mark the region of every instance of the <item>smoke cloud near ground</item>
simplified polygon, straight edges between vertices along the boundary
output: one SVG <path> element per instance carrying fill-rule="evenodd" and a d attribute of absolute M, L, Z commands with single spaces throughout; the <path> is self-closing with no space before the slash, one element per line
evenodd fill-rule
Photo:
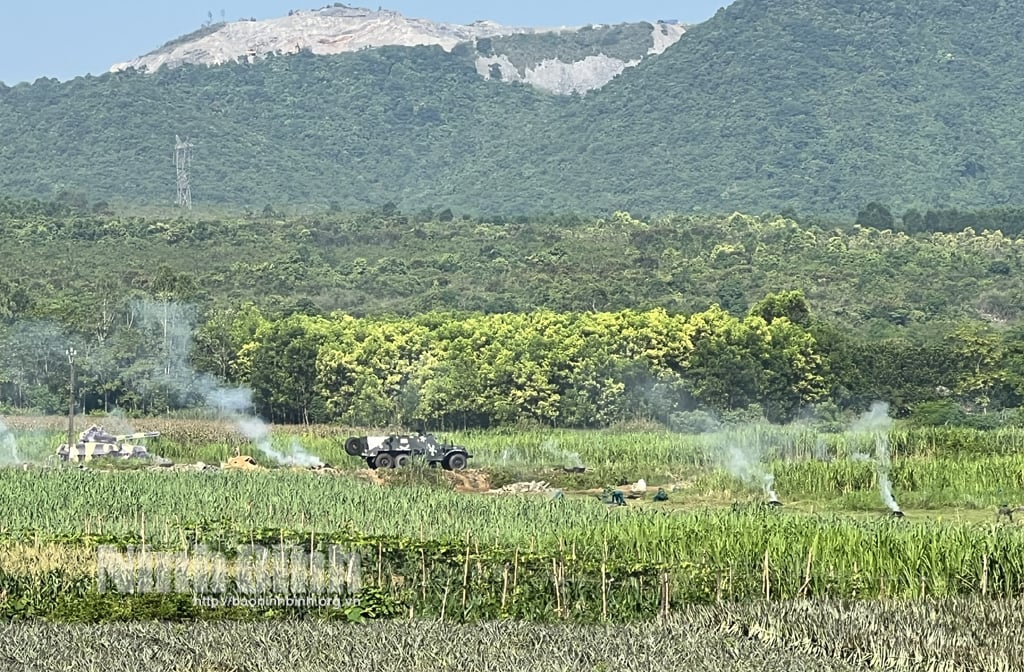
<path fill-rule="evenodd" d="M 535 464 L 539 466 L 550 466 L 555 465 L 566 468 L 584 469 L 585 466 L 578 452 L 559 449 L 559 443 L 556 439 L 550 438 L 543 441 L 537 448 L 536 452 L 511 448 L 506 448 L 502 451 L 501 458 L 502 465 L 519 464 Z"/>
<path fill-rule="evenodd" d="M 17 446 L 17 442 L 13 433 L 9 430 L 0 416 L 0 465 L 4 466 L 21 464 L 22 462 Z"/>
<path fill-rule="evenodd" d="M 874 444 L 874 459 L 882 501 L 892 512 L 899 512 L 900 508 L 894 496 L 891 481 L 891 465 L 890 448 L 888 434 L 893 422 L 888 413 L 889 409 L 888 403 L 882 402 L 875 402 L 869 411 L 862 415 L 850 428 L 854 431 L 868 434 L 872 437 Z M 856 459 L 871 459 L 867 454 L 858 453 L 852 456 Z"/>
<path fill-rule="evenodd" d="M 291 454 L 286 454 L 274 448 L 271 441 L 270 426 L 253 412 L 252 391 L 245 387 L 229 387 L 209 374 L 195 371 L 190 364 L 197 315 L 192 307 L 171 302 L 150 301 L 136 301 L 132 308 L 142 327 L 150 332 L 158 346 L 154 356 L 147 357 L 148 366 L 134 367 L 132 383 L 144 390 L 160 390 L 174 394 L 179 402 L 197 398 L 220 419 L 229 421 L 264 455 L 281 466 L 323 466 L 323 461 L 303 448 L 297 438 L 292 438 L 290 445 Z"/>
<path fill-rule="evenodd" d="M 770 501 L 779 501 L 774 486 L 775 476 L 766 469 L 767 456 L 757 428 L 753 426 L 720 433 L 711 443 L 718 446 L 713 455 L 719 466 L 744 483 L 762 488 Z"/>
<path fill-rule="evenodd" d="M 583 468 L 584 466 L 579 453 L 559 449 L 559 442 L 552 439 L 548 439 L 542 443 L 541 448 L 545 460 L 555 462 L 566 468 Z"/>

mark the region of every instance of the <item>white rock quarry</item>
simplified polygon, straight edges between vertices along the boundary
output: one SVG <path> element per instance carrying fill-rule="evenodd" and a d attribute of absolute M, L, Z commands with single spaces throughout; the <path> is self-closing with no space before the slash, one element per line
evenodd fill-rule
<path fill-rule="evenodd" d="M 245 20 L 210 26 L 205 34 L 161 48 L 133 60 L 112 65 L 110 72 L 132 69 L 153 72 L 164 66 L 174 67 L 186 64 L 216 65 L 241 60 L 251 61 L 269 54 L 293 54 L 305 49 L 315 54 L 330 55 L 384 46 L 413 46 L 436 45 L 450 52 L 457 44 L 504 35 L 576 31 L 577 27 L 537 28 L 507 26 L 490 21 L 479 21 L 466 25 L 434 22 L 426 19 L 408 18 L 397 12 L 348 7 L 328 7 L 323 9 L 294 11 L 285 17 L 253 21 Z M 492 65 L 499 67 L 502 82 L 522 82 L 560 95 L 581 94 L 602 87 L 627 68 L 636 66 L 641 60 L 625 61 L 603 55 L 592 55 L 573 63 L 547 59 L 520 72 L 505 55 L 476 58 L 476 69 L 482 77 L 490 79 Z M 653 44 L 647 55 L 659 54 L 678 41 L 686 30 L 684 25 L 658 22 L 653 26 Z"/>
<path fill-rule="evenodd" d="M 582 60 L 570 63 L 555 59 L 545 59 L 533 68 L 527 67 L 521 73 L 506 56 L 501 54 L 490 57 L 481 56 L 476 59 L 476 69 L 479 74 L 488 79 L 492 78 L 492 67 L 498 66 L 502 81 L 514 81 L 527 83 L 541 89 L 562 95 L 581 94 L 601 88 L 629 67 L 636 67 L 642 60 L 624 61 L 601 54 L 588 56 Z M 653 44 L 647 55 L 658 55 L 677 42 L 686 31 L 683 25 L 658 23 L 653 26 Z"/>
<path fill-rule="evenodd" d="M 589 56 L 580 61 L 569 63 L 554 59 L 546 59 L 533 68 L 526 68 L 524 73 L 520 73 L 505 55 L 477 58 L 477 72 L 487 79 L 491 79 L 491 67 L 496 64 L 500 69 L 502 82 L 521 81 L 541 89 L 562 95 L 579 94 L 602 87 L 627 68 L 640 62 L 626 62 L 606 56 Z"/>
<path fill-rule="evenodd" d="M 438 45 L 448 51 L 458 44 L 481 38 L 503 35 L 560 31 L 568 28 L 539 29 L 511 27 L 488 21 L 478 21 L 468 25 L 440 23 L 422 19 L 408 18 L 397 12 L 347 7 L 329 7 L 317 10 L 295 11 L 288 16 L 264 20 L 228 22 L 211 28 L 211 32 L 188 41 L 162 48 L 133 60 L 113 65 L 110 70 L 115 72 L 131 68 L 154 71 L 165 65 L 173 67 L 184 63 L 213 65 L 269 54 L 290 54 L 306 48 L 315 54 L 329 55 L 388 45 L 401 46 Z"/>

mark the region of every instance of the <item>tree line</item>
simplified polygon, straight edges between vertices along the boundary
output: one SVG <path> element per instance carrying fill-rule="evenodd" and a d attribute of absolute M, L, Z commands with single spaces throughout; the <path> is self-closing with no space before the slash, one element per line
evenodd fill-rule
<path fill-rule="evenodd" d="M 776 419 L 848 412 L 883 398 L 900 412 L 936 422 L 995 422 L 1019 405 L 1020 331 L 1024 265 L 1020 235 L 999 229 L 1013 219 L 995 210 L 957 215 L 979 229 L 908 232 L 850 221 L 764 215 L 646 217 L 618 211 L 606 219 L 563 214 L 534 218 L 474 218 L 446 213 L 405 213 L 392 204 L 366 212 L 276 213 L 121 213 L 67 196 L 54 201 L 0 201 L 0 411 L 66 412 L 69 367 L 65 349 L 75 346 L 78 409 L 160 413 L 201 406 L 212 385 L 248 385 L 261 413 L 277 421 L 414 422 L 477 426 L 529 421 L 588 427 L 645 418 L 680 427 L 701 425 L 720 415 L 762 413 Z M 648 357 L 636 348 L 635 329 L 693 345 L 669 360 Z M 519 400 L 485 406 L 467 389 Z M 382 344 L 402 341 L 409 352 L 393 362 Z M 710 340 L 690 334 L 699 318 L 714 326 Z M 345 357 L 327 374 L 328 353 L 342 351 Z M 540 336 L 531 332 L 533 322 L 552 324 Z M 520 381 L 518 362 L 536 375 Z M 511 362 L 503 374 L 492 362 Z"/>
<path fill-rule="evenodd" d="M 120 409 L 139 414 L 212 407 L 212 395 L 241 387 L 252 392 L 250 410 L 275 423 L 327 422 L 366 426 L 476 428 L 530 424 L 564 427 L 608 427 L 636 421 L 653 421 L 681 431 L 704 431 L 726 421 L 762 417 L 777 423 L 809 418 L 838 423 L 843 414 L 863 411 L 875 400 L 889 401 L 900 415 L 916 412 L 930 422 L 948 423 L 956 410 L 996 420 L 999 411 L 1019 407 L 1024 399 L 1024 349 L 1018 333 L 961 324 L 934 344 L 915 344 L 904 339 L 866 340 L 815 317 L 802 291 L 768 294 L 745 314 L 735 315 L 716 305 L 688 315 L 663 309 L 577 312 L 473 313 L 431 312 L 413 316 L 353 316 L 346 313 L 267 315 L 253 304 L 212 311 L 201 324 L 193 307 L 171 301 L 137 301 L 126 313 L 111 312 L 110 319 L 124 324 L 106 339 L 88 341 L 76 358 L 76 402 L 79 412 Z M 4 327 L 5 346 L 0 364 L 0 402 L 9 409 L 59 413 L 66 409 L 70 364 L 66 358 L 67 335 L 38 324 Z"/>

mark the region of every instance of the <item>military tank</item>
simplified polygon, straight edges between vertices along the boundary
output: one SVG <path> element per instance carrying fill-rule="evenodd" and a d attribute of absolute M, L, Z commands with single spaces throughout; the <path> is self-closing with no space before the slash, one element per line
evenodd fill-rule
<path fill-rule="evenodd" d="M 467 467 L 468 459 L 473 456 L 464 447 L 440 442 L 431 434 L 419 434 L 415 435 L 398 435 L 351 437 L 346 441 L 345 448 L 348 455 L 363 458 L 371 469 L 388 468 L 398 468 L 406 465 L 415 457 L 424 457 L 428 465 L 435 468 L 439 466 L 446 470 L 461 470 Z"/>
<path fill-rule="evenodd" d="M 136 458 L 148 458 L 152 457 L 144 445 L 130 442 L 140 439 L 155 438 L 159 436 L 160 432 L 140 432 L 128 434 L 114 435 L 107 432 L 101 426 L 93 425 L 80 433 L 77 444 L 70 446 L 66 443 L 61 444 L 57 450 L 57 455 L 64 461 L 84 462 L 101 457 Z"/>

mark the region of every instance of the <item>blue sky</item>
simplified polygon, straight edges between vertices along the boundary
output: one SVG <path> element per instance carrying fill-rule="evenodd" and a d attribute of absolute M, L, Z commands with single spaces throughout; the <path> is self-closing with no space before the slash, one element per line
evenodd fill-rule
<path fill-rule="evenodd" d="M 334 3 L 325 0 L 304 5 L 284 0 L 177 0 L 171 3 L 164 0 L 99 0 L 91 3 L 80 0 L 13 0 L 0 13 L 0 80 L 8 85 L 50 76 L 63 81 L 87 74 L 101 75 L 114 63 L 125 61 L 153 50 L 169 40 L 199 28 L 212 12 L 215 21 L 220 19 L 222 10 L 227 21 L 253 17 L 261 19 L 286 15 L 290 9 L 312 9 Z M 432 2 L 393 0 L 382 7 L 401 12 L 407 16 L 456 23 L 488 19 L 511 25 L 532 26 L 555 26 L 667 19 L 690 23 L 705 21 L 730 0 L 513 0 L 502 3 L 482 3 L 469 0 L 436 0 Z M 375 8 L 380 5 L 350 1 L 345 4 Z"/>

